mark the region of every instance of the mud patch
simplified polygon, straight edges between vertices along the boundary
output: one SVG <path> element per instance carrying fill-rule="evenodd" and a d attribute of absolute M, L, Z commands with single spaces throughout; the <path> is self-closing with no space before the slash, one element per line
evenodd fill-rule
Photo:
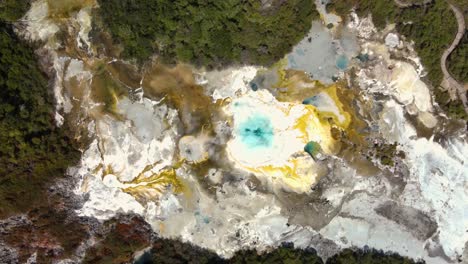
<path fill-rule="evenodd" d="M 400 205 L 393 201 L 387 201 L 375 209 L 376 213 L 388 219 L 393 221 L 398 224 L 405 226 L 410 233 L 417 238 L 422 241 L 426 240 L 430 237 L 436 232 L 437 228 L 437 223 L 431 218 L 427 215 L 420 211 L 414 208 L 406 206 Z"/>
<path fill-rule="evenodd" d="M 185 133 L 190 134 L 201 131 L 204 126 L 211 126 L 211 117 L 215 110 L 216 106 L 212 102 L 211 98 L 205 94 L 202 86 L 197 83 L 193 70 L 190 66 L 180 64 L 171 68 L 160 64 L 156 64 L 146 72 L 143 81 L 143 88 L 146 96 L 156 100 L 163 100 L 169 105 L 179 109 L 179 114 L 185 129 Z"/>

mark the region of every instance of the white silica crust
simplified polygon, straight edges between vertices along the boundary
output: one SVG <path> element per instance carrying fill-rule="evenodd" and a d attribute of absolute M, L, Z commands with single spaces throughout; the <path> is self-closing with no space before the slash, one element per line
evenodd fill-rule
<path fill-rule="evenodd" d="M 201 135 L 197 137 L 191 136 L 185 136 L 180 139 L 178 144 L 179 146 L 179 154 L 181 157 L 189 162 L 197 163 L 207 160 L 209 155 L 207 147 L 208 141 L 208 137 L 204 135 Z"/>
<path fill-rule="evenodd" d="M 54 35 L 60 30 L 59 26 L 49 19 L 49 8 L 47 0 L 40 0 L 32 2 L 30 10 L 27 13 L 21 20 L 25 21 L 27 26 L 25 32 L 21 32 L 29 39 L 35 41 L 45 41 L 52 40 Z M 47 44 L 52 44 L 51 42 Z"/>
<path fill-rule="evenodd" d="M 314 103 L 312 103 L 319 111 L 332 113 L 337 117 L 339 122 L 342 123 L 346 121 L 346 117 L 341 113 L 337 106 L 335 101 L 326 93 L 322 92 L 314 96 Z"/>
<path fill-rule="evenodd" d="M 146 99 L 139 103 L 131 103 L 127 98 L 118 103 L 119 112 L 127 119 L 123 121 L 119 121 L 112 118 L 105 118 L 96 122 L 96 128 L 99 132 L 101 153 L 105 169 L 109 167 L 116 174 L 121 181 L 130 181 L 137 177 L 149 165 L 154 165 L 160 168 L 172 164 L 172 161 L 176 144 L 174 138 L 176 134 L 175 127 L 163 126 L 164 120 L 168 120 L 168 124 L 171 124 L 177 116 L 172 110 L 163 105 L 161 106 L 154 105 L 150 100 Z"/>
<path fill-rule="evenodd" d="M 250 89 L 248 84 L 255 76 L 259 68 L 251 66 L 247 66 L 248 67 L 229 68 L 219 71 L 213 71 L 205 73 L 204 76 L 206 83 L 205 88 L 208 95 L 211 96 L 214 101 L 237 97 L 238 94 L 244 94 Z"/>
<path fill-rule="evenodd" d="M 449 256 L 461 255 L 463 251 L 465 244 L 468 240 L 468 221 L 467 217 L 468 211 L 468 163 L 466 162 L 468 155 L 468 145 L 465 140 L 460 140 L 454 139 L 447 142 L 445 146 L 424 138 L 420 138 L 415 140 L 411 140 L 405 147 L 409 153 L 408 162 L 412 180 L 420 183 L 420 187 L 422 198 L 426 200 L 431 206 L 431 212 L 437 220 L 439 227 L 439 236 L 440 243 L 444 249 L 445 253 Z"/>
<path fill-rule="evenodd" d="M 228 112 L 232 113 L 234 125 L 233 132 L 234 130 L 233 139 L 227 144 L 227 150 L 231 158 L 243 166 L 254 167 L 269 165 L 276 165 L 280 166 L 285 164 L 290 156 L 298 151 L 302 151 L 306 142 L 304 143 L 304 135 L 298 130 L 293 128 L 297 118 L 304 114 L 301 110 L 302 104 L 291 108 L 287 103 L 280 103 L 266 91 L 250 92 L 247 96 L 235 100 L 230 104 Z M 263 118 L 270 122 L 272 130 L 272 135 L 267 135 L 272 138 L 270 146 L 256 146 L 253 144 L 246 143 L 240 135 L 243 124 L 254 118 Z"/>
<path fill-rule="evenodd" d="M 96 121 L 95 130 L 96 139 L 84 154 L 80 165 L 73 173 L 81 179 L 81 185 L 76 191 L 89 194 L 89 198 L 80 213 L 87 216 L 99 216 L 98 218 L 107 219 L 119 212 L 132 212 L 140 214 L 143 212 L 143 206 L 135 200 L 135 198 L 121 190 L 123 186 L 118 182 L 128 182 L 133 180 L 143 173 L 149 175 L 154 172 L 158 172 L 164 167 L 172 164 L 176 146 L 175 139 L 177 125 L 169 126 L 177 120 L 177 114 L 171 109 L 163 105 L 159 105 L 145 98 L 140 102 L 132 102 L 125 98 L 118 103 L 118 109 L 124 120 L 118 120 L 112 117 L 106 116 Z M 105 196 L 114 197 L 111 202 L 106 201 Z M 135 185 L 124 185 L 129 188 Z"/>
<path fill-rule="evenodd" d="M 426 127 L 431 128 L 435 127 L 438 121 L 433 112 L 434 110 L 431 93 L 426 84 L 421 80 L 422 74 L 422 70 L 419 66 L 419 60 L 414 58 L 408 58 L 414 60 L 416 65 L 401 61 L 391 59 L 388 48 L 382 44 L 374 42 L 363 43 L 363 51 L 375 58 L 379 58 L 379 63 L 370 68 L 362 70 L 357 74 L 361 87 L 366 88 L 369 93 L 380 93 L 393 96 L 393 98 L 401 104 L 407 107 L 407 111 L 412 115 L 417 115 L 418 118 Z"/>
<path fill-rule="evenodd" d="M 431 97 L 429 90 L 426 85 L 421 81 L 419 76 L 413 66 L 408 63 L 404 62 L 397 62 L 392 72 L 390 86 L 394 88 L 395 90 L 394 94 L 398 101 L 405 105 L 407 105 L 411 103 L 415 104 L 419 111 L 426 112 L 432 110 L 432 106 Z"/>
<path fill-rule="evenodd" d="M 399 44 L 399 39 L 398 35 L 393 33 L 389 33 L 385 38 L 385 43 L 388 47 L 392 48 L 396 48 Z"/>

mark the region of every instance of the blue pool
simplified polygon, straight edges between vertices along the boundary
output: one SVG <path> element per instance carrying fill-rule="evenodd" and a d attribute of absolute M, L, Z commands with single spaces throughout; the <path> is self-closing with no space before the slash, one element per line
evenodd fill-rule
<path fill-rule="evenodd" d="M 321 148 L 319 144 L 313 141 L 310 141 L 305 145 L 304 150 L 306 152 L 313 158 L 318 154 Z"/>
<path fill-rule="evenodd" d="M 267 117 L 258 115 L 247 118 L 247 120 L 240 124 L 237 132 L 241 139 L 243 143 L 249 147 L 253 148 L 262 147 L 270 147 L 272 144 L 274 133 L 273 128 L 271 122 Z"/>
<path fill-rule="evenodd" d="M 308 98 L 307 98 L 304 100 L 303 100 L 302 104 L 317 106 L 318 100 L 319 100 L 318 96 L 313 96 Z"/>
<path fill-rule="evenodd" d="M 348 64 L 348 60 L 346 56 L 345 55 L 341 55 L 337 58 L 336 62 L 336 66 L 341 70 L 345 70 L 347 68 Z"/>

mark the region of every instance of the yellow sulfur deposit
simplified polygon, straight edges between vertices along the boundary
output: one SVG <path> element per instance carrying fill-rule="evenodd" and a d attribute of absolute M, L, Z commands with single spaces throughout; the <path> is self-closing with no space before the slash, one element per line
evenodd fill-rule
<path fill-rule="evenodd" d="M 126 187 L 121 190 L 133 196 L 140 201 L 144 201 L 157 200 L 158 197 L 168 189 L 171 188 L 173 193 L 182 193 L 186 189 L 183 183 L 177 176 L 175 168 L 170 168 L 161 171 L 161 172 L 154 174 L 149 177 L 144 177 L 143 173 L 134 180 L 130 182 L 126 183 L 126 185 L 131 187 Z"/>
<path fill-rule="evenodd" d="M 298 192 L 308 192 L 310 188 L 321 176 L 321 171 L 318 164 L 303 150 L 307 143 L 313 141 L 319 144 L 324 154 L 334 154 L 339 148 L 339 144 L 332 136 L 331 132 L 332 126 L 321 112 L 315 106 L 295 102 L 295 103 L 278 102 L 269 92 L 263 90 L 249 93 L 233 101 L 227 111 L 232 115 L 234 128 L 232 140 L 228 142 L 227 148 L 228 156 L 238 167 L 253 173 L 258 177 L 266 178 L 281 183 L 282 187 Z M 254 133 L 246 135 L 245 131 Z"/>

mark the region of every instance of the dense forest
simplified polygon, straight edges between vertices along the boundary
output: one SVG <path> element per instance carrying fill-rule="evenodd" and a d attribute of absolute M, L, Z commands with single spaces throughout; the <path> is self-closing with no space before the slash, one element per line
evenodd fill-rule
<path fill-rule="evenodd" d="M 465 18 L 465 22 L 467 26 L 468 24 L 468 1 L 464 0 L 449 0 L 449 4 L 450 3 L 454 5 L 458 8 L 460 9 L 460 10 L 463 14 Z"/>
<path fill-rule="evenodd" d="M 30 5 L 30 0 L 3 0 L 1 1 L 0 2 L 0 19 L 4 22 L 12 22 L 16 21 L 22 17 L 25 12 L 29 9 Z"/>
<path fill-rule="evenodd" d="M 468 83 L 468 31 L 465 31 L 464 37 L 460 43 L 448 58 L 448 67 L 450 72 L 453 76 L 455 78 L 459 81 L 463 83 Z M 465 18 L 465 25 L 468 26 L 468 1 L 464 0 L 450 0 L 449 2 L 458 8 L 463 14 Z"/>
<path fill-rule="evenodd" d="M 48 94 L 48 79 L 40 69 L 32 48 L 16 37 L 10 24 L 0 21 L 0 143 L 0 195 L 0 218 L 32 208 L 34 204 L 41 203 L 41 190 L 45 184 L 58 176 L 62 177 L 68 165 L 79 157 L 79 153 L 72 148 L 64 129 L 56 128 L 54 121 L 52 96 Z"/>
<path fill-rule="evenodd" d="M 64 179 L 66 169 L 79 160 L 79 153 L 73 146 L 73 142 L 67 135 L 68 128 L 66 124 L 60 128 L 55 127 L 53 97 L 49 92 L 49 81 L 40 68 L 32 47 L 16 36 L 13 30 L 13 22 L 22 17 L 29 7 L 29 1 L 5 0 L 0 2 L 0 163 L 0 219 L 22 215 L 28 219 L 9 229 L 3 229 L 0 242 L 4 242 L 18 250 L 18 258 L 24 263 L 31 254 L 36 253 L 38 263 L 46 263 L 50 261 L 51 252 L 45 247 L 37 246 L 46 241 L 53 241 L 61 246 L 60 256 L 65 257 L 71 255 L 87 235 L 83 227 L 70 219 L 74 217 L 67 212 L 73 208 L 57 206 L 69 203 L 66 198 L 50 186 L 59 179 Z"/>
<path fill-rule="evenodd" d="M 457 47 L 450 55 L 448 59 L 448 68 L 450 72 L 453 76 L 455 78 L 459 81 L 463 83 L 468 83 L 468 32 L 465 33 L 461 41 Z"/>
<path fill-rule="evenodd" d="M 308 0 L 295 0 L 285 1 L 279 0 L 267 1 L 245 0 L 182 0 L 178 1 L 166 0 L 149 0 L 145 1 L 123 0 L 100 0 L 99 15 L 117 43 L 121 43 L 124 48 L 122 56 L 128 59 L 134 58 L 141 62 L 148 60 L 155 52 L 167 63 L 171 63 L 177 60 L 211 68 L 229 64 L 241 63 L 267 65 L 272 64 L 289 52 L 294 44 L 300 41 L 309 30 L 313 19 L 319 17 L 312 1 Z M 263 2 L 269 3 L 272 5 L 262 5 Z"/>

